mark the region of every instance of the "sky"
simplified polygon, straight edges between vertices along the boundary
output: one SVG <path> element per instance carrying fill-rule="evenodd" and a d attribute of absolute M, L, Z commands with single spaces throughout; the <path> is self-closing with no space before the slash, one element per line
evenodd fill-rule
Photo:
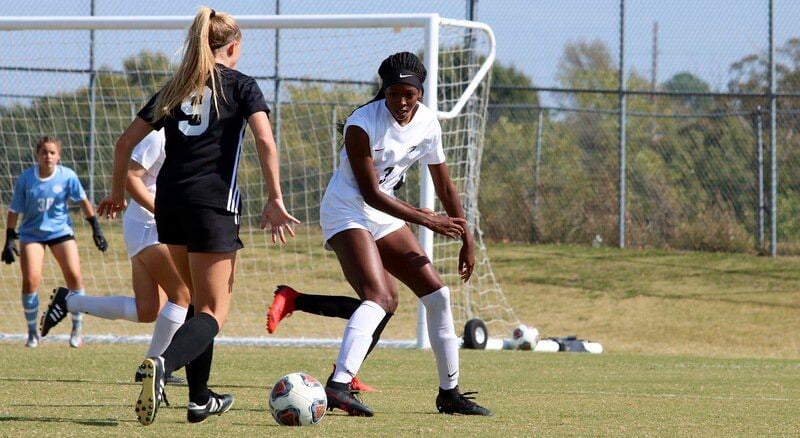
<path fill-rule="evenodd" d="M 659 22 L 657 82 L 664 82 L 677 72 L 690 71 L 705 80 L 716 90 L 723 90 L 730 76 L 729 64 L 749 54 L 767 51 L 767 0 L 626 0 L 626 72 L 635 71 L 648 78 L 651 74 L 653 22 Z M 513 65 L 531 77 L 535 86 L 558 86 L 558 68 L 564 45 L 570 42 L 599 40 L 604 42 L 615 60 L 618 56 L 619 0 L 478 0 L 477 19 L 491 25 L 497 39 L 498 61 L 505 65 Z M 341 62 L 339 69 L 358 79 L 372 79 L 379 61 L 391 51 L 404 49 L 404 41 L 420 42 L 420 34 L 409 31 L 398 40 L 364 43 L 363 39 L 342 32 L 339 39 L 299 35 L 282 39 L 281 68 L 284 75 L 307 75 L 324 74 L 325 66 Z M 466 18 L 466 0 L 406 0 L 402 2 L 379 2 L 360 0 L 281 0 L 281 14 L 379 13 L 434 12 L 448 18 Z M 87 38 L 85 33 L 72 33 L 55 36 L 30 33 L 11 35 L 12 45 L 30 49 L 10 54 L 6 50 L 0 64 L 22 65 L 63 63 L 78 68 L 88 63 Z M 155 48 L 177 57 L 183 32 L 99 34 L 97 54 L 97 63 L 119 69 L 122 59 L 144 48 Z M 96 0 L 96 15 L 191 15 L 196 11 L 197 0 L 172 0 L 168 2 L 136 2 L 112 0 Z M 3 15 L 88 15 L 91 0 L 3 0 Z M 246 33 L 245 62 L 240 69 L 250 74 L 270 75 L 274 70 L 274 39 L 271 30 Z M 52 91 L 85 81 L 81 76 L 59 78 L 0 74 L 0 93 L 45 90 Z M 799 33 L 800 0 L 775 0 L 775 33 L 778 46 Z M 275 12 L 275 0 L 206 1 L 217 9 L 237 14 L 270 14 Z"/>

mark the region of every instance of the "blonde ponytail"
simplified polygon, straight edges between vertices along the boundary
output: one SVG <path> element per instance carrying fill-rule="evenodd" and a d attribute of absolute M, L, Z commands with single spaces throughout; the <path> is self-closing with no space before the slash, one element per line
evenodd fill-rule
<path fill-rule="evenodd" d="M 186 38 L 184 56 L 177 70 L 161 91 L 156 101 L 154 119 L 158 120 L 169 115 L 172 109 L 178 106 L 186 99 L 192 96 L 193 114 L 199 114 L 199 108 L 202 103 L 203 92 L 205 85 L 210 85 L 214 105 L 218 112 L 217 99 L 217 83 L 219 79 L 215 60 L 214 51 L 235 40 L 241 39 L 241 32 L 235 20 L 228 14 L 216 12 L 210 8 L 202 6 L 199 10 L 193 21 Z"/>

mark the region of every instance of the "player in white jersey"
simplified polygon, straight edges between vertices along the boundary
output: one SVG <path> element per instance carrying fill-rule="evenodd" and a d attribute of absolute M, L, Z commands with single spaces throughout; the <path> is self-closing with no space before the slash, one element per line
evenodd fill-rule
<path fill-rule="evenodd" d="M 79 203 L 87 220 L 92 227 L 94 243 L 100 251 L 106 251 L 107 245 L 92 205 L 74 171 L 60 164 L 61 143 L 57 138 L 45 136 L 40 139 L 36 147 L 37 164 L 23 172 L 17 180 L 7 216 L 6 243 L 2 253 L 2 261 L 9 265 L 15 261 L 15 254 L 20 257 L 20 265 L 22 272 L 22 301 L 28 328 L 27 347 L 37 347 L 39 342 L 36 324 L 39 302 L 37 290 L 41 281 L 45 250 L 48 246 L 59 265 L 69 290 L 77 294 L 84 294 L 78 249 L 68 208 L 68 201 Z M 81 329 L 82 323 L 80 313 L 72 313 L 73 324 L 69 343 L 76 348 L 82 344 Z M 18 235 L 15 229 L 20 213 L 22 217 Z M 21 254 L 15 245 L 18 238 L 21 243 Z M 66 311 L 61 317 L 66 317 Z"/>
<path fill-rule="evenodd" d="M 440 388 L 435 404 L 440 412 L 476 415 L 492 415 L 489 410 L 478 405 L 459 391 L 458 383 L 459 365 L 458 351 L 459 341 L 455 333 L 450 306 L 449 291 L 406 223 L 411 222 L 453 238 L 462 238 L 463 244 L 459 258 L 459 271 L 464 282 L 470 278 L 474 264 L 473 239 L 467 225 L 456 189 L 449 176 L 442 146 L 441 128 L 435 113 L 420 102 L 427 72 L 417 56 L 407 51 L 385 58 L 378 71 L 382 84 L 380 91 L 372 101 L 358 108 L 348 117 L 344 127 L 345 147 L 341 154 L 341 164 L 330 181 L 321 203 L 320 220 L 326 246 L 336 253 L 345 276 L 362 301 L 349 318 L 334 371 L 326 385 L 329 407 L 342 409 L 351 415 L 372 416 L 374 412 L 354 396 L 351 382 L 397 306 L 397 289 L 393 276 L 407 285 L 425 305 L 430 340 L 436 359 Z M 428 166 L 438 196 L 448 215 L 437 215 L 394 198 L 394 189 L 402 183 L 406 170 L 417 161 Z M 272 307 L 287 307 L 288 294 L 279 290 Z M 271 311 L 270 316 L 279 320 L 287 313 Z M 342 299 L 342 308 L 349 305 Z"/>
<path fill-rule="evenodd" d="M 152 339 L 146 357 L 158 356 L 165 350 L 175 332 L 184 322 L 191 299 L 188 287 L 181 279 L 165 245 L 159 243 L 154 214 L 154 204 L 156 188 L 156 179 L 165 157 L 165 138 L 163 130 L 150 132 L 134 149 L 128 169 L 127 190 L 132 198 L 125 212 L 123 223 L 123 234 L 131 264 L 134 297 L 124 296 L 89 296 L 70 293 L 68 289 L 60 288 L 54 295 L 47 312 L 42 319 L 42 337 L 69 312 L 80 312 L 107 319 L 117 319 L 145 323 L 156 322 Z M 183 380 L 170 375 L 165 377 L 169 383 L 179 383 Z M 138 371 L 134 380 L 141 381 L 142 376 Z M 165 294 L 168 300 L 164 304 Z"/>

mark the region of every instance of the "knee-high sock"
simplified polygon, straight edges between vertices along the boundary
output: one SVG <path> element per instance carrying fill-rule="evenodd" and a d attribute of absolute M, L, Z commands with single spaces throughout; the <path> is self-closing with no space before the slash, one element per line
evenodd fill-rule
<path fill-rule="evenodd" d="M 391 318 L 394 314 L 388 311 L 381 321 L 373 334 L 373 338 L 369 348 L 366 355 L 367 357 L 372 352 L 379 341 L 382 333 Z"/>
<path fill-rule="evenodd" d="M 362 302 L 354 297 L 302 294 L 295 299 L 295 309 L 308 313 L 331 317 L 336 317 L 346 319 L 350 319 L 353 314 Z"/>
<path fill-rule="evenodd" d="M 458 385 L 459 363 L 459 342 L 455 332 L 450 305 L 450 292 L 447 286 L 420 298 L 425 307 L 428 333 L 432 349 L 435 355 L 439 379 L 441 388 L 446 390 L 454 388 Z"/>
<path fill-rule="evenodd" d="M 199 313 L 184 323 L 176 332 L 170 344 L 161 356 L 164 360 L 165 366 L 165 375 L 169 375 L 174 371 L 184 366 L 201 355 L 213 340 L 219 330 L 219 326 L 216 320 L 210 315 L 206 313 Z"/>
<path fill-rule="evenodd" d="M 186 366 L 186 376 L 189 389 L 189 401 L 199 405 L 204 405 L 208 402 L 210 394 L 207 384 L 210 376 L 211 365 L 213 358 L 214 341 L 212 340 L 202 354 L 190 362 Z"/>
<path fill-rule="evenodd" d="M 72 326 L 72 330 L 77 331 L 81 330 L 82 326 L 82 314 L 79 312 L 73 311 L 71 312 Z M 76 297 L 85 295 L 85 291 L 82 289 L 77 290 L 70 290 L 70 294 L 72 297 Z"/>
<path fill-rule="evenodd" d="M 148 357 L 160 356 L 167 348 L 176 332 L 185 321 L 187 313 L 187 308 L 182 307 L 170 301 L 168 301 L 161 310 L 156 319 L 153 333 L 147 354 Z"/>
<path fill-rule="evenodd" d="M 29 335 L 35 335 L 37 332 L 37 325 L 39 302 L 38 291 L 34 291 L 29 294 L 22 294 L 21 298 Z"/>
<path fill-rule="evenodd" d="M 138 322 L 138 317 L 135 299 L 131 297 L 119 296 L 88 296 L 81 294 L 70 294 L 67 299 L 67 308 L 73 315 L 83 313 L 87 313 L 93 316 L 112 320 L 121 319 L 133 322 Z"/>
<path fill-rule="evenodd" d="M 350 319 L 345 329 L 343 338 L 332 379 L 333 382 L 343 383 L 347 384 L 358 371 L 365 358 L 373 339 L 373 335 L 386 314 L 385 310 L 375 302 L 367 300 L 362 302 Z"/>

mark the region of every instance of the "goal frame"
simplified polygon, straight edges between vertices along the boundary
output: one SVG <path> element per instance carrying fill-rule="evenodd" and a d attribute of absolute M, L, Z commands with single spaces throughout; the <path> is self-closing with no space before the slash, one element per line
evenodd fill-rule
<path fill-rule="evenodd" d="M 415 13 L 411 14 L 349 14 L 327 15 L 239 15 L 235 17 L 239 26 L 244 29 L 381 28 L 422 28 L 425 36 L 423 62 L 428 72 L 424 85 L 427 90 L 438 90 L 438 80 L 439 26 L 464 27 L 484 32 L 487 38 L 488 50 L 486 57 L 452 108 L 445 112 L 439 108 L 437 92 L 433 91 L 424 94 L 423 103 L 435 111 L 440 120 L 456 118 L 489 72 L 496 56 L 496 40 L 490 27 L 484 23 L 471 21 L 445 18 L 435 13 Z M 194 16 L 17 16 L 13 17 L 0 17 L 0 31 L 45 30 L 184 30 L 193 22 Z M 420 166 L 420 207 L 433 209 L 435 200 L 433 183 L 427 168 Z M 416 348 L 429 348 L 424 305 L 419 300 L 417 312 Z M 433 231 L 420 226 L 418 239 L 430 259 L 434 261 Z M 410 347 L 403 342 L 399 347 Z"/>

